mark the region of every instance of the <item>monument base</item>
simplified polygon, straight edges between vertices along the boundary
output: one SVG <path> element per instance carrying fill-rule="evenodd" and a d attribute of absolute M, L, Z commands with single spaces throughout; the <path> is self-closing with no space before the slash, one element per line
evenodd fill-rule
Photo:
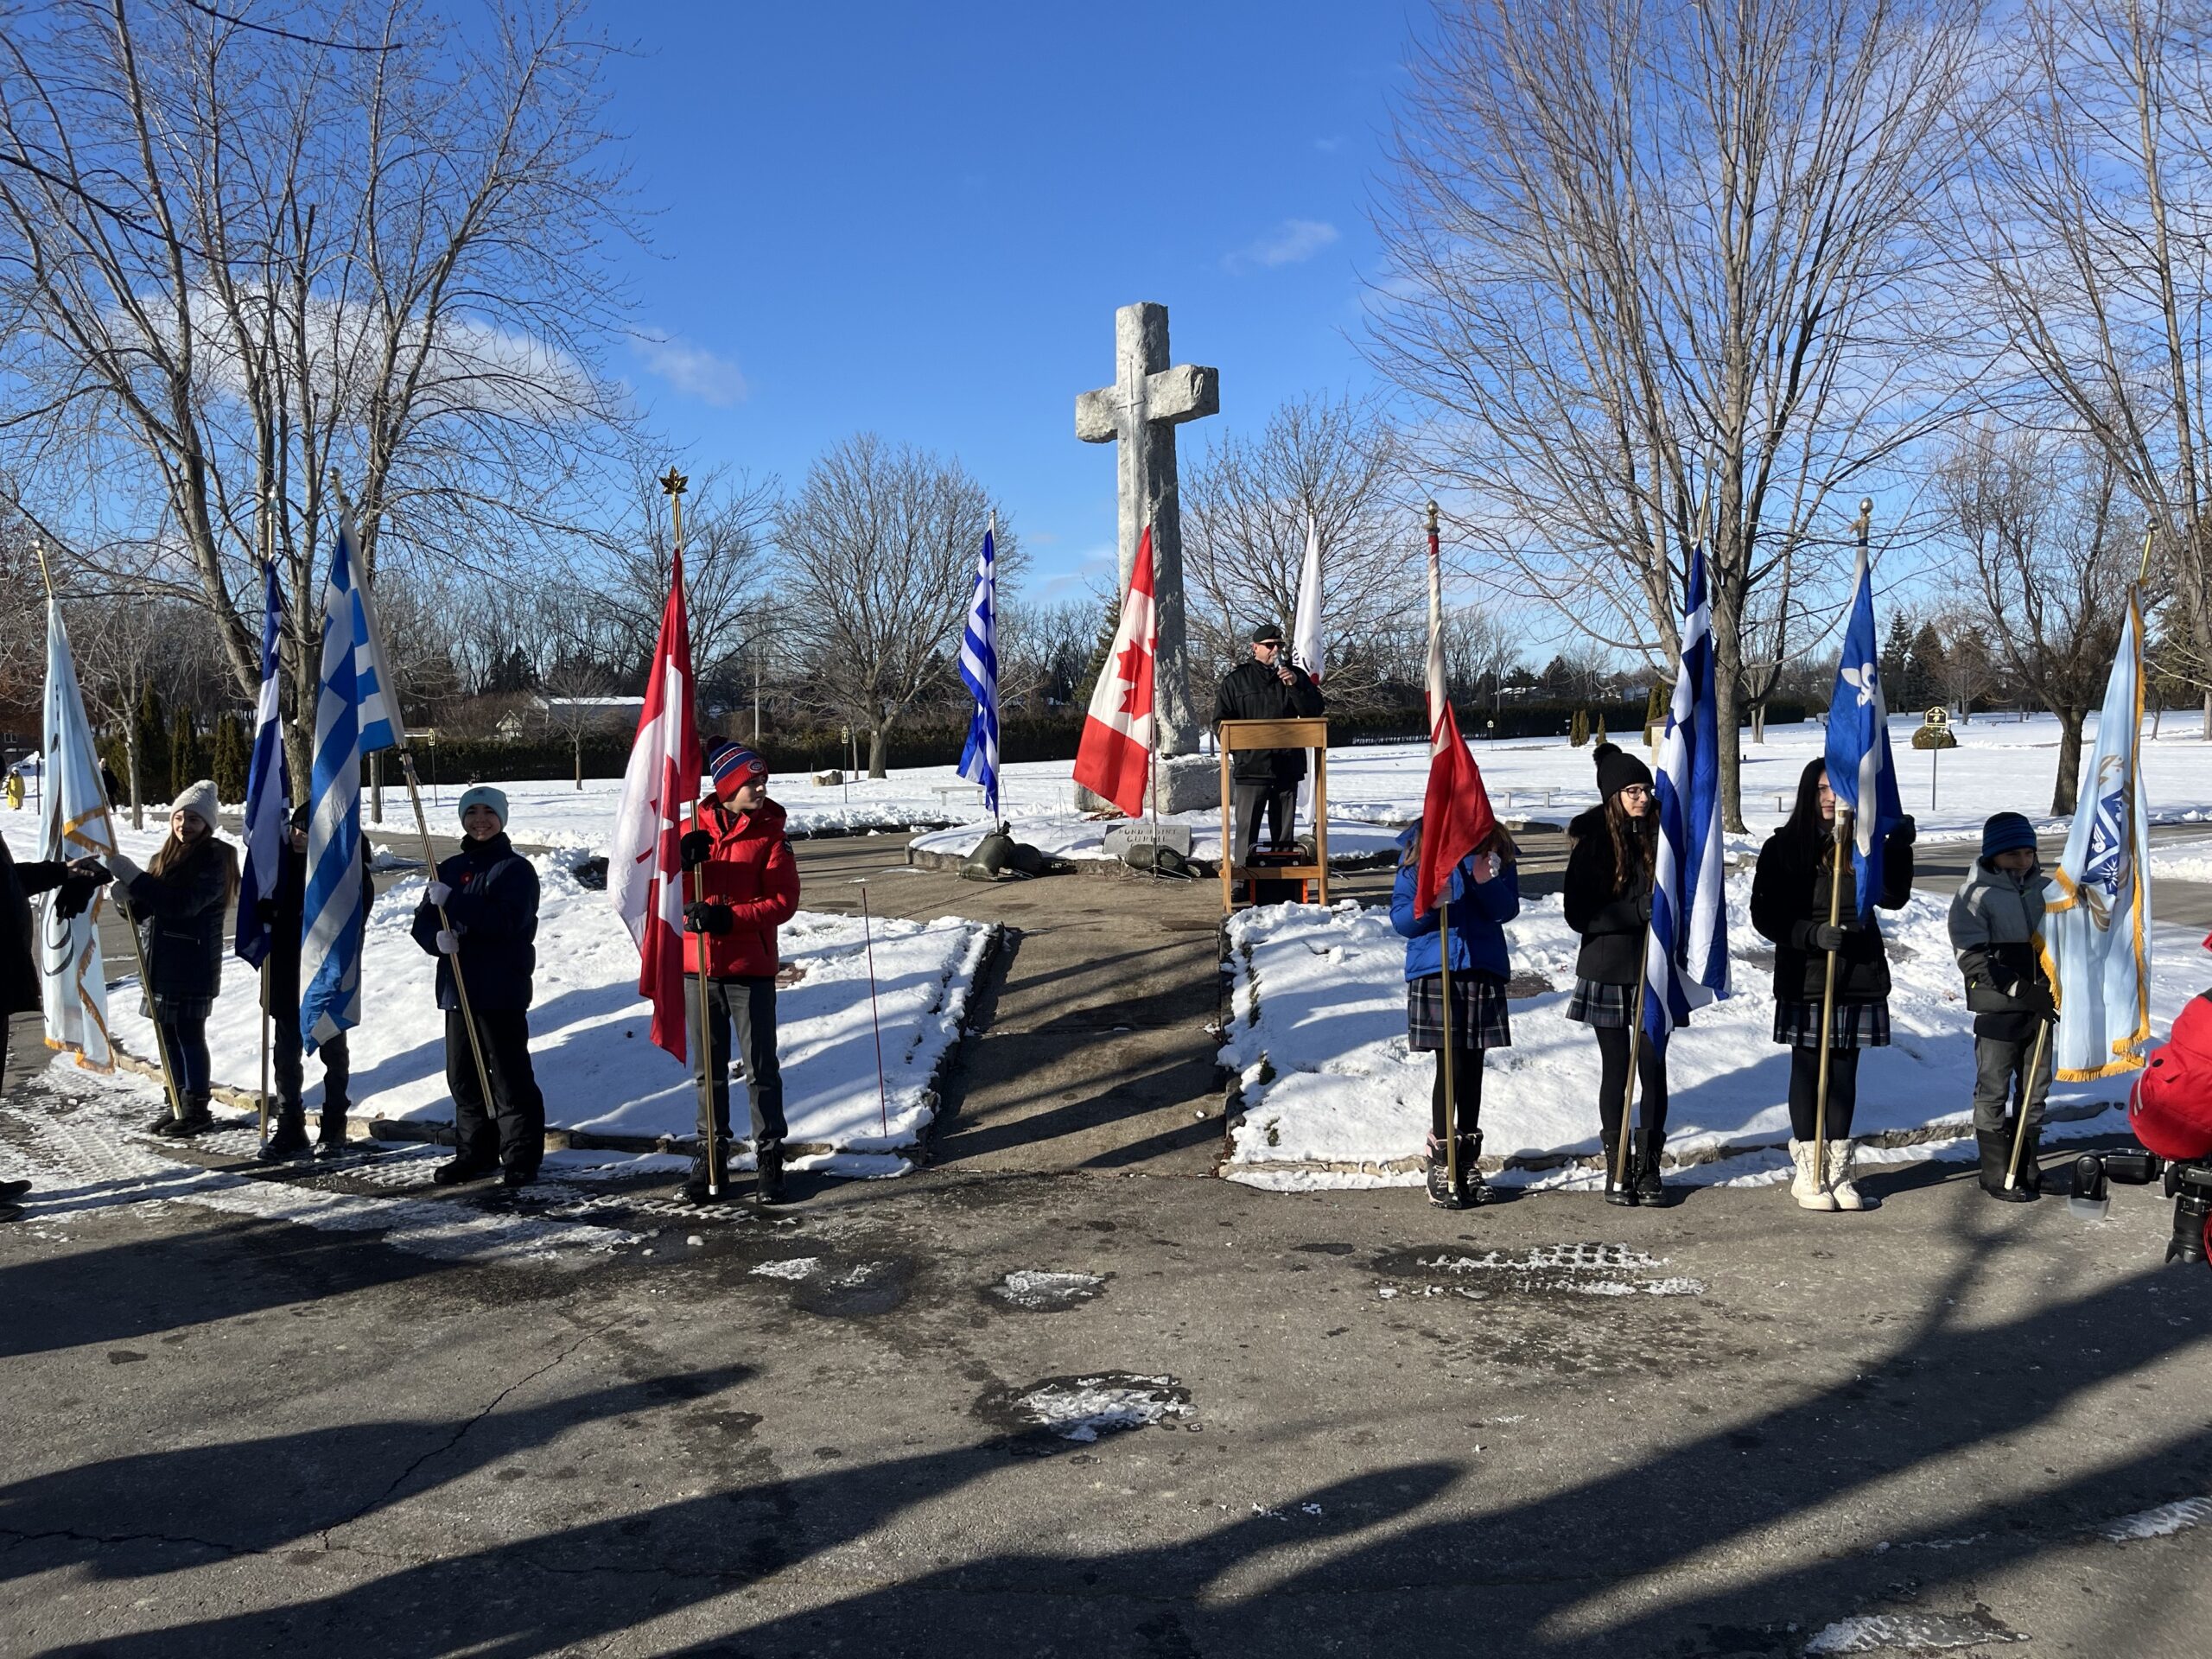
<path fill-rule="evenodd" d="M 1202 755 L 1164 757 L 1155 762 L 1154 784 L 1158 795 L 1158 810 L 1164 814 L 1212 810 L 1218 812 L 1220 800 L 1219 763 L 1217 758 Z M 1072 789 L 1076 809 L 1083 813 L 1116 810 L 1114 805 L 1078 785 Z"/>

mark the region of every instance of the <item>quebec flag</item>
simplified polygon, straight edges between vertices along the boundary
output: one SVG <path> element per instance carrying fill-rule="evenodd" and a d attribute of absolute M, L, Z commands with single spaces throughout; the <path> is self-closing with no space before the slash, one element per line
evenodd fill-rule
<path fill-rule="evenodd" d="M 1827 777 L 1839 810 L 1850 810 L 1854 839 L 1853 871 L 1858 913 L 1862 922 L 1870 920 L 1884 885 L 1885 849 L 1889 836 L 1904 818 L 1879 671 L 1879 652 L 1871 594 L 1871 574 L 1866 552 L 1861 549 L 1827 727 L 1825 753 Z"/>
<path fill-rule="evenodd" d="M 1663 1049 L 1671 1029 L 1688 1023 L 1692 1010 L 1730 994 L 1722 813 L 1719 809 L 1715 663 L 1703 546 L 1693 550 L 1672 701 L 1660 753 L 1654 808 L 1659 817 L 1650 925 L 1647 933 L 1642 1023 L 1655 1047 Z"/>
<path fill-rule="evenodd" d="M 2060 1016 L 2054 1039 L 2056 1077 L 2067 1081 L 2090 1081 L 2140 1070 L 2145 1063 L 2141 1050 L 2149 1037 L 2149 941 L 2151 921 L 2147 798 L 2140 767 L 2139 736 L 2145 690 L 2139 595 L 2133 591 L 2097 726 L 2094 752 L 2082 772 L 2076 811 L 2044 918 L 2045 964 L 2056 988 Z"/>

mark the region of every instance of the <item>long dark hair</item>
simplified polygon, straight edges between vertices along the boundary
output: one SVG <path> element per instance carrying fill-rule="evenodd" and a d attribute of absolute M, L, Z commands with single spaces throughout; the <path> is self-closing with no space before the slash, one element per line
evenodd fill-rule
<path fill-rule="evenodd" d="M 1802 772 L 1793 808 L 1778 833 L 1793 855 L 1806 864 L 1823 864 L 1833 857 L 1834 831 L 1832 822 L 1821 814 L 1819 798 L 1821 785 L 1826 774 L 1825 757 L 1817 757 L 1808 762 Z"/>
<path fill-rule="evenodd" d="M 228 904 L 236 899 L 239 884 L 238 863 L 233 848 L 219 838 L 212 824 L 205 834 L 188 842 L 170 833 L 147 866 L 147 872 L 158 880 L 173 884 L 181 880 L 206 860 L 215 859 L 221 862 L 224 883 L 224 903 Z"/>
<path fill-rule="evenodd" d="M 1604 810 L 1614 855 L 1614 892 L 1618 894 L 1641 890 L 1650 883 L 1656 856 L 1657 823 L 1657 801 L 1648 797 L 1645 812 L 1639 820 L 1626 812 L 1622 792 L 1618 791 L 1605 801 Z"/>

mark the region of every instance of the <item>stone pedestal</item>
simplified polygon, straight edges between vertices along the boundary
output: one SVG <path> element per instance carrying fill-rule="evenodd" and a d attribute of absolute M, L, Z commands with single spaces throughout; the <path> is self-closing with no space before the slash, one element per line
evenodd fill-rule
<path fill-rule="evenodd" d="M 1163 814 L 1211 810 L 1218 812 L 1220 798 L 1218 758 L 1198 754 L 1156 758 L 1154 780 L 1158 793 L 1158 810 Z M 1073 789 L 1074 805 L 1082 812 L 1116 810 L 1114 805 L 1077 785 Z"/>

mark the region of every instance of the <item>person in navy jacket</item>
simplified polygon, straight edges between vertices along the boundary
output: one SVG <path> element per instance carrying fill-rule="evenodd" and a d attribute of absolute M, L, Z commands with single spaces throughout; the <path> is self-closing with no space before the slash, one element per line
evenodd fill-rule
<path fill-rule="evenodd" d="M 1477 1166 L 1483 1140 L 1479 1126 L 1484 1050 L 1510 1046 L 1506 988 L 1510 970 L 1503 925 L 1518 916 L 1517 849 L 1500 825 L 1454 871 L 1446 904 L 1418 915 L 1414 908 L 1421 825 L 1417 820 L 1400 838 L 1401 854 L 1390 910 L 1395 930 L 1406 938 L 1408 1046 L 1438 1054 L 1432 1101 L 1432 1128 L 1426 1143 L 1428 1195 L 1433 1204 L 1455 1209 L 1483 1202 L 1487 1194 Z M 1451 938 L 1451 1026 L 1459 1187 L 1448 1179 L 1443 1035 L 1442 944 L 1439 911 L 1448 908 Z"/>

